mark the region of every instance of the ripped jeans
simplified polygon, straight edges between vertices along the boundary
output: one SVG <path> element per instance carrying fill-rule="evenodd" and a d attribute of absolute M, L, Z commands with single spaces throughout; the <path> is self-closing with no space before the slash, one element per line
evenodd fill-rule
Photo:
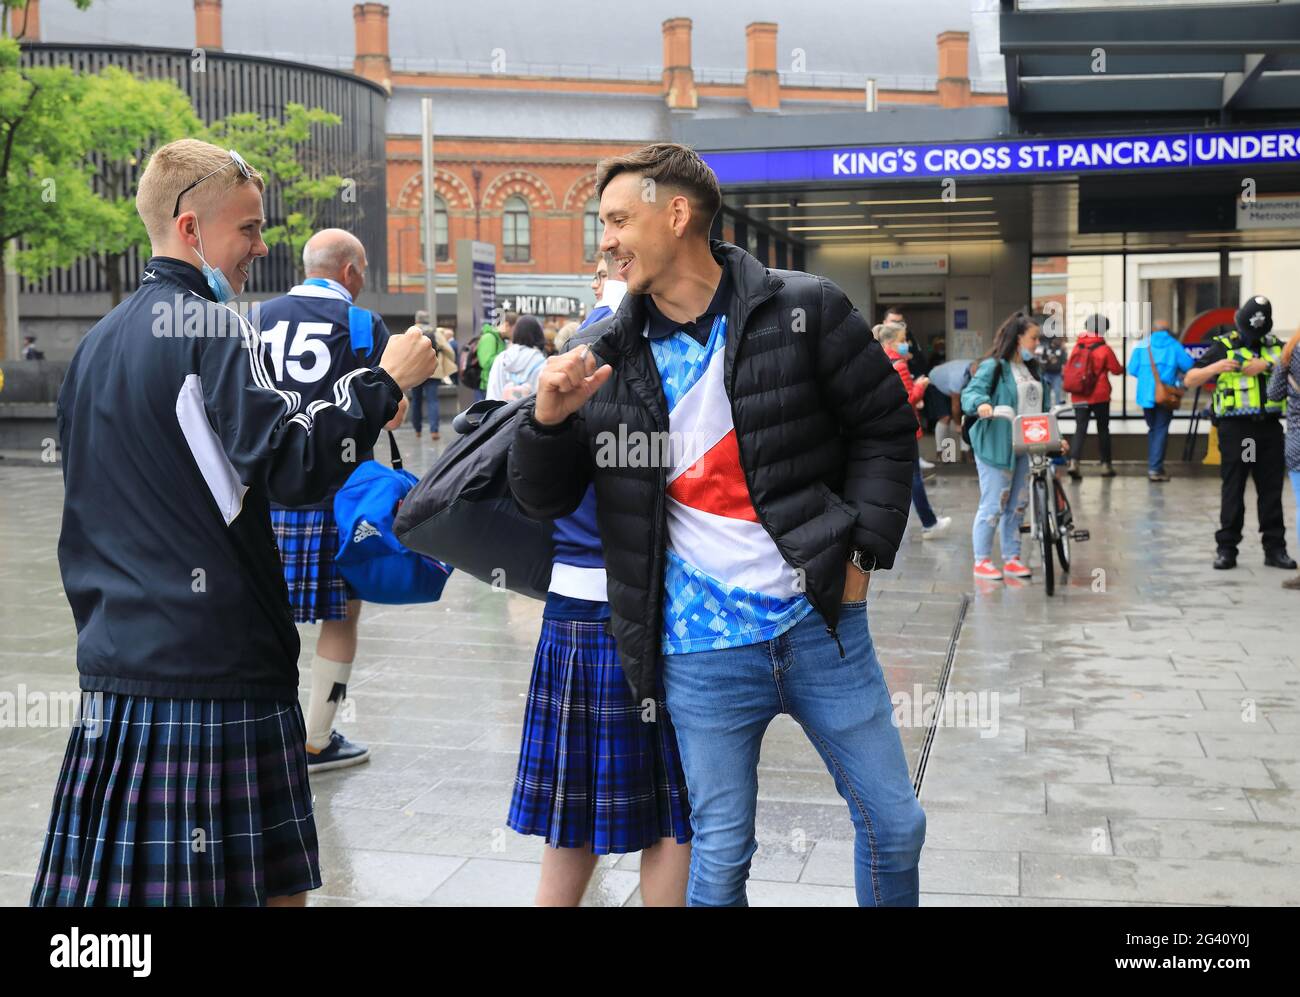
<path fill-rule="evenodd" d="M 976 455 L 976 464 L 979 480 L 980 498 L 972 529 L 973 559 L 977 562 L 991 558 L 995 527 L 999 530 L 1001 541 L 1001 554 L 1003 561 L 1019 556 L 1021 547 L 1019 529 L 1024 517 L 1026 502 L 1026 480 L 1028 461 L 1027 455 L 1019 455 L 1014 458 L 1013 470 L 1006 470 L 982 461 Z"/>

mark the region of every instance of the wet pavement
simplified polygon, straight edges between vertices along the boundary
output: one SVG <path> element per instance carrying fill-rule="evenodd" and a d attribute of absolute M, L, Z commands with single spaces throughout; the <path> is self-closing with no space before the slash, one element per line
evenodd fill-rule
<path fill-rule="evenodd" d="M 969 525 L 978 491 L 970 471 L 944 469 L 931 487 L 932 503 L 955 522 L 946 538 L 922 541 L 914 524 L 894 570 L 874 577 L 867 611 L 889 685 L 900 702 L 901 734 L 929 821 L 921 871 L 923 905 L 1298 904 L 1300 893 L 1300 594 L 1278 588 L 1287 573 L 1263 567 L 1258 547 L 1247 540 L 1235 572 L 1212 571 L 1218 478 L 1185 476 L 1161 487 L 1136 474 L 1069 485 L 1078 523 L 1091 529 L 1092 541 L 1076 545 L 1074 572 L 1049 600 L 1038 577 L 1020 585 L 972 582 Z M 313 779 L 324 883 L 313 904 L 529 904 L 537 887 L 543 843 L 504 827 L 541 604 L 458 576 L 435 606 L 365 608 L 344 733 L 373 747 L 372 763 Z M 0 464 L 0 692 L 76 690 L 75 633 L 54 556 L 63 486 L 57 469 Z M 793 722 L 782 716 L 767 731 L 760 771 L 757 851 L 748 891 L 754 905 L 852 905 L 851 824 L 821 761 Z M 26 903 L 68 729 L 0 726 L 0 905 Z M 635 855 L 601 858 L 586 903 L 604 906 L 640 904 Z M 399 434 L 410 467 L 419 474 L 435 445 L 416 444 L 408 427 Z M 926 708 L 946 674 L 950 706 L 935 725 Z M 303 627 L 303 669 L 310 663 L 316 628 Z M 1295 499 L 1286 491 L 1289 537 L 1294 538 Z M 1256 530 L 1252 498 L 1246 533 Z"/>

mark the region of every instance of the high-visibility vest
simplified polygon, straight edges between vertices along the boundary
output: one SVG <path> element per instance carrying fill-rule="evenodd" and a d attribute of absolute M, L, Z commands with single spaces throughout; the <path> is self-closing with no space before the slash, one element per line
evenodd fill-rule
<path fill-rule="evenodd" d="M 1268 400 L 1260 383 L 1267 375 L 1248 375 L 1239 370 L 1217 374 L 1216 385 L 1212 398 L 1213 412 L 1219 417 L 1285 412 L 1286 400 L 1277 401 Z M 1238 361 L 1243 367 L 1252 360 L 1263 357 L 1275 365 L 1280 362 L 1282 344 L 1272 336 L 1266 336 L 1257 349 L 1248 348 L 1236 334 L 1229 336 L 1217 336 L 1213 338 L 1225 347 L 1227 358 Z"/>

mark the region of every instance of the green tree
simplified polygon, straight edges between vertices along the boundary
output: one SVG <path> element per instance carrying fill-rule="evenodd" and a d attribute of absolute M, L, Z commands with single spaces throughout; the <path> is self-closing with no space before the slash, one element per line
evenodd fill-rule
<path fill-rule="evenodd" d="M 313 126 L 336 126 L 342 122 L 340 116 L 319 108 L 309 108 L 289 101 L 284 107 L 283 120 L 264 118 L 252 112 L 235 113 L 212 124 L 206 137 L 213 143 L 238 150 L 252 165 L 267 176 L 268 187 L 277 185 L 284 214 L 283 222 L 266 228 L 263 236 L 268 246 L 287 243 L 297 271 L 301 277 L 301 253 L 306 242 L 317 228 L 323 207 L 327 202 L 344 195 L 347 189 L 345 178 L 337 173 L 325 172 L 327 168 L 313 146 Z"/>
<path fill-rule="evenodd" d="M 135 247 L 148 254 L 149 238 L 134 206 L 141 161 L 156 148 L 171 141 L 199 134 L 203 128 L 186 94 L 171 80 L 142 80 L 120 68 L 111 66 L 86 79 L 87 86 L 80 103 L 80 114 L 88 131 L 96 190 L 111 208 L 112 223 L 99 231 L 93 255 L 105 277 L 114 307 L 123 297 L 123 258 Z"/>
<path fill-rule="evenodd" d="M 100 229 L 112 221 L 109 204 L 94 194 L 92 183 L 93 166 L 85 159 L 91 135 L 78 110 L 90 84 L 68 67 L 21 67 L 19 45 L 12 37 L 0 37 L 0 356 L 5 355 L 5 269 L 12 239 L 23 241 L 14 261 L 19 272 L 34 280 L 56 266 L 68 266 L 94 246 Z M 3 11 L 6 22 L 15 4 L 6 2 Z"/>

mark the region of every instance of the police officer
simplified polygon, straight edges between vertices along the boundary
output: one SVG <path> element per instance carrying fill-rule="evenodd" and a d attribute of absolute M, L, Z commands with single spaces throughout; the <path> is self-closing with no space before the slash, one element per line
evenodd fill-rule
<path fill-rule="evenodd" d="M 1234 569 L 1244 521 L 1246 478 L 1254 479 L 1265 566 L 1292 570 L 1297 563 L 1286 553 L 1282 498 L 1285 467 L 1281 421 L 1286 401 L 1268 401 L 1265 388 L 1273 366 L 1280 361 L 1282 343 L 1272 335 L 1272 308 L 1268 298 L 1253 295 L 1236 312 L 1234 332 L 1217 337 L 1184 379 L 1190 389 L 1217 377 L 1212 400 L 1213 420 L 1218 430 L 1221 459 L 1221 495 L 1220 528 L 1216 533 L 1215 569 Z"/>

